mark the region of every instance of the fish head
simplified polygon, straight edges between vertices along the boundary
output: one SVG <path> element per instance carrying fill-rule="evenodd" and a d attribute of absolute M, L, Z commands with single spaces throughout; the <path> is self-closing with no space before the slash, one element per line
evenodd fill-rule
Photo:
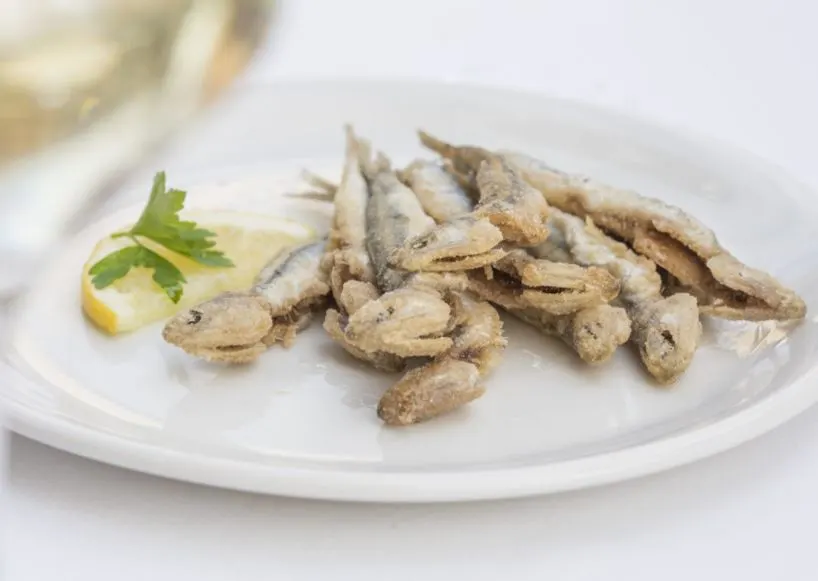
<path fill-rule="evenodd" d="M 254 359 L 266 349 L 264 339 L 271 330 L 273 321 L 269 304 L 263 296 L 252 293 L 227 292 L 179 313 L 169 320 L 161 333 L 165 341 L 182 349 L 188 353 L 208 360 L 241 363 Z"/>
<path fill-rule="evenodd" d="M 657 301 L 638 311 L 634 326 L 640 328 L 637 332 L 637 342 L 642 360 L 649 373 L 661 384 L 668 385 L 674 383 L 688 367 L 698 346 L 702 331 L 697 301 L 692 295 L 685 293 L 678 293 Z"/>
<path fill-rule="evenodd" d="M 362 345 L 367 345 L 370 351 L 378 350 L 396 353 L 404 357 L 436 354 L 451 345 L 451 340 L 442 336 L 450 331 L 452 310 L 439 292 L 424 288 L 402 288 L 384 294 L 376 300 L 369 301 L 349 317 L 346 328 L 346 335 L 352 341 Z"/>
<path fill-rule="evenodd" d="M 478 268 L 494 263 L 507 253 L 500 246 L 503 241 L 503 236 L 500 230 L 487 219 L 466 215 L 439 225 L 420 235 L 411 238 L 402 246 L 391 252 L 390 261 L 394 267 L 412 271 L 441 271 L 464 270 Z"/>
<path fill-rule="evenodd" d="M 381 397 L 377 410 L 378 415 L 387 425 L 400 426 L 409 425 L 424 421 L 449 412 L 478 398 L 485 392 L 485 388 L 479 383 L 480 373 L 477 367 L 469 362 L 448 358 L 430 363 L 409 371 Z"/>

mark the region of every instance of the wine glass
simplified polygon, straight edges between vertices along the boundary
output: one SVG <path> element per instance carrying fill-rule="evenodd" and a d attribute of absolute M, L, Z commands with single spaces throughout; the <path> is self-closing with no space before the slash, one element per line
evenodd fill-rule
<path fill-rule="evenodd" d="M 167 142 L 231 84 L 259 50 L 275 20 L 277 4 L 274 0 L 0 0 L 0 229 L 0 329 L 36 269 L 65 236 L 69 225 L 103 202 L 113 189 L 105 185 L 135 166 L 161 142 Z M 0 383 L 9 380 L 8 367 L 0 356 Z M 4 435 L 0 429 L 0 483 L 3 475 Z"/>
<path fill-rule="evenodd" d="M 91 202 L 98 202 L 107 192 L 103 186 L 115 176 L 135 165 L 154 146 L 176 132 L 238 76 L 266 37 L 275 15 L 276 2 L 269 0 L 0 0 L 0 135 L 0 297 L 25 283 L 42 257 L 58 241 L 65 228 Z"/>

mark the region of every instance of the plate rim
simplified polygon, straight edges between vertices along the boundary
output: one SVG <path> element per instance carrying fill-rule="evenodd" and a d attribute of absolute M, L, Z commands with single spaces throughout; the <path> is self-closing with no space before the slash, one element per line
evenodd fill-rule
<path fill-rule="evenodd" d="M 388 503 L 460 502 L 517 498 L 586 489 L 654 474 L 719 454 L 779 427 L 813 405 L 818 399 L 818 390 L 810 389 L 810 383 L 818 378 L 818 367 L 814 367 L 799 380 L 738 413 L 703 427 L 654 442 L 585 458 L 545 464 L 494 470 L 465 470 L 454 472 L 388 473 L 317 470 L 214 457 L 192 452 L 183 452 L 117 437 L 42 413 L 21 404 L 7 401 L 3 412 L 6 427 L 16 433 L 44 444 L 88 459 L 150 475 L 219 488 L 304 499 Z"/>
<path fill-rule="evenodd" d="M 147 474 L 221 488 L 300 498 L 369 502 L 447 502 L 515 498 L 594 487 L 657 473 L 724 452 L 782 425 L 817 402 L 818 392 L 810 386 L 818 377 L 818 366 L 812 367 L 795 381 L 744 409 L 718 421 L 655 441 L 603 454 L 557 462 L 491 470 L 470 469 L 416 473 L 388 473 L 321 470 L 216 457 L 189 451 L 173 450 L 149 443 L 133 441 L 95 430 L 13 400 L 0 389 L 4 425 L 12 431 L 46 445 L 96 461 Z M 324 91 L 343 85 L 379 87 L 412 86 L 433 90 L 438 89 L 488 91 L 517 98 L 536 99 L 620 120 L 675 139 L 691 141 L 695 145 L 722 150 L 755 163 L 763 171 L 790 184 L 798 201 L 815 206 L 818 200 L 812 187 L 780 166 L 740 146 L 690 130 L 587 101 L 556 97 L 540 92 L 473 83 L 382 78 L 297 79 L 245 84 L 243 91 L 264 90 L 283 85 L 307 89 L 320 86 Z"/>

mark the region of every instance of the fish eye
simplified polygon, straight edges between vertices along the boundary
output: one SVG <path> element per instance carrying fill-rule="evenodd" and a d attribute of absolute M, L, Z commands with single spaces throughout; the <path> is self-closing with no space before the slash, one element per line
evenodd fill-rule
<path fill-rule="evenodd" d="M 191 310 L 190 313 L 191 318 L 187 322 L 188 325 L 194 325 L 200 322 L 202 318 L 203 314 L 201 311 L 195 310 Z"/>
<path fill-rule="evenodd" d="M 376 323 L 382 323 L 392 316 L 395 312 L 395 308 L 389 305 L 385 310 L 377 315 L 376 319 Z"/>
<path fill-rule="evenodd" d="M 413 249 L 422 249 L 426 247 L 429 243 L 430 241 L 428 237 L 425 237 L 413 243 L 412 246 Z"/>

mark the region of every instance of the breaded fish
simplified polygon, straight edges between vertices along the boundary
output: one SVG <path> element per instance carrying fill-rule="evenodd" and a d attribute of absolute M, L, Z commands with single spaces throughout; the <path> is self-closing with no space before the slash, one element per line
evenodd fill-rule
<path fill-rule="evenodd" d="M 407 425 L 427 420 L 462 406 L 480 397 L 486 391 L 480 382 L 497 364 L 506 343 L 502 333 L 502 322 L 494 307 L 483 301 L 477 301 L 463 293 L 452 293 L 449 298 L 454 315 L 454 328 L 451 334 L 453 341 L 452 346 L 429 363 L 409 371 L 381 397 L 378 407 L 378 416 L 389 425 Z"/>
<path fill-rule="evenodd" d="M 756 321 L 802 319 L 806 313 L 806 304 L 795 292 L 783 286 L 769 274 L 745 265 L 721 246 L 712 230 L 698 220 L 676 207 L 656 199 L 643 196 L 633 191 L 614 188 L 584 176 L 565 173 L 525 154 L 504 152 L 502 156 L 518 169 L 527 181 L 541 192 L 550 205 L 583 218 L 588 217 L 603 231 L 627 243 L 636 252 L 650 259 L 674 278 L 677 287 L 697 297 L 702 313 L 724 318 Z"/>
<path fill-rule="evenodd" d="M 507 252 L 502 246 L 504 239 L 502 232 L 485 217 L 478 217 L 472 214 L 474 204 L 452 175 L 439 164 L 427 161 L 416 160 L 399 173 L 401 180 L 414 191 L 424 211 L 437 222 L 437 226 L 408 240 L 391 254 L 390 263 L 400 268 L 413 271 L 451 271 L 478 268 L 494 263 Z"/>
<path fill-rule="evenodd" d="M 365 304 L 349 317 L 344 333 L 348 341 L 365 352 L 382 351 L 403 357 L 418 356 L 433 356 L 451 347 L 451 339 L 444 335 L 449 327 L 451 310 L 441 293 L 466 286 L 466 277 L 455 273 L 414 273 L 394 268 L 389 261 L 390 255 L 410 238 L 434 227 L 434 220 L 424 212 L 412 190 L 400 182 L 388 159 L 382 154 L 375 160 L 362 160 L 361 164 L 370 192 L 366 213 L 367 223 L 366 246 L 373 265 L 378 286 L 383 295 Z"/>
<path fill-rule="evenodd" d="M 575 351 L 583 361 L 593 365 L 603 363 L 612 357 L 617 348 L 627 342 L 631 333 L 631 322 L 624 308 L 605 304 L 587 308 L 568 315 L 553 315 L 543 311 L 534 309 L 516 310 L 508 310 L 511 314 L 548 335 L 559 337 Z"/>
<path fill-rule="evenodd" d="M 455 146 L 438 139 L 423 131 L 418 131 L 422 144 L 443 157 L 446 161 L 445 167 L 466 190 L 476 196 L 477 202 L 472 214 L 478 218 L 485 217 L 501 231 L 505 240 L 516 245 L 529 246 L 545 241 L 548 234 L 545 224 L 548 214 L 548 204 L 537 196 L 537 191 L 523 179 L 517 168 L 506 162 L 502 157 L 482 148 Z"/>
<path fill-rule="evenodd" d="M 621 288 L 617 301 L 625 308 L 632 321 L 631 341 L 638 347 L 641 358 L 649 373 L 659 382 L 665 384 L 672 383 L 687 369 L 697 348 L 702 331 L 696 298 L 683 292 L 666 298 L 662 296 L 662 282 L 654 264 L 648 259 L 638 256 L 625 245 L 608 237 L 593 224 L 554 208 L 549 223 L 553 233 L 550 242 L 554 244 L 561 244 L 578 264 L 603 267 L 620 280 Z"/>
<path fill-rule="evenodd" d="M 314 311 L 324 306 L 329 290 L 326 272 L 320 267 L 327 239 L 287 248 L 270 261 L 259 274 L 252 288 L 245 292 L 227 292 L 176 315 L 167 322 L 162 332 L 164 340 L 195 356 L 206 360 L 230 363 L 246 363 L 255 359 L 271 345 L 279 343 L 287 347 L 292 343 L 297 332 L 307 325 Z"/>
<path fill-rule="evenodd" d="M 535 257 L 524 249 L 514 249 L 494 265 L 489 277 L 485 272 L 475 271 L 469 273 L 470 288 L 483 298 L 509 309 L 537 309 L 553 315 L 566 315 L 589 307 L 607 303 L 614 299 L 619 293 L 619 281 L 606 270 L 598 267 L 586 267 L 568 263 L 561 263 Z"/>

